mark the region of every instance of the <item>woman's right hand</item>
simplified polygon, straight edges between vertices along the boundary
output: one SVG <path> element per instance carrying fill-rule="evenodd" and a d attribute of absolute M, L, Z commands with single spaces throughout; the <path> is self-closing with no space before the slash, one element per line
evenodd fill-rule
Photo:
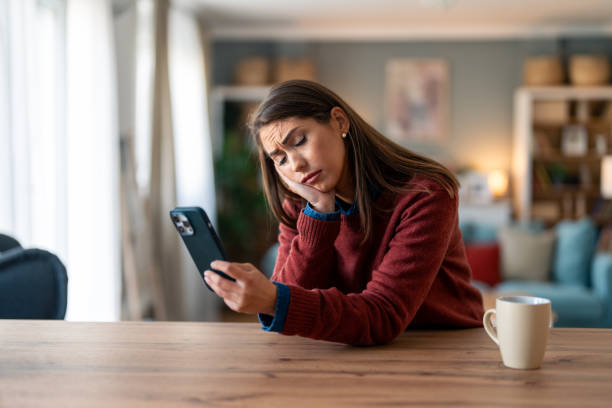
<path fill-rule="evenodd" d="M 289 179 L 279 172 L 277 172 L 285 186 L 291 191 L 306 200 L 314 210 L 324 213 L 335 211 L 335 191 L 333 190 L 329 192 L 322 192 L 311 186 L 293 181 Z"/>

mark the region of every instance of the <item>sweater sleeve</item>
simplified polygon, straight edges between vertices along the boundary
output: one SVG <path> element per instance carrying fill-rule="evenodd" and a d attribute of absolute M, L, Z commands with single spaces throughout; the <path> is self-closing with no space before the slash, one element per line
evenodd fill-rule
<path fill-rule="evenodd" d="M 323 288 L 329 287 L 331 274 L 335 265 L 335 252 L 334 243 L 340 228 L 340 220 L 323 220 L 308 216 L 304 212 L 294 208 L 286 201 L 283 205 L 289 214 L 298 212 L 296 230 L 283 224 L 279 225 L 279 248 L 272 280 L 288 285 L 298 286 L 306 289 Z"/>
<path fill-rule="evenodd" d="M 289 335 L 299 335 L 312 338 L 351 344 L 364 345 L 383 344 L 392 340 L 405 330 L 426 298 L 441 266 L 449 245 L 451 235 L 457 219 L 457 198 L 451 198 L 446 191 L 419 192 L 401 204 L 404 208 L 396 223 L 395 233 L 379 266 L 373 271 L 371 280 L 361 293 L 344 294 L 336 288 L 308 290 L 294 283 L 290 284 L 291 299 L 283 333 Z"/>

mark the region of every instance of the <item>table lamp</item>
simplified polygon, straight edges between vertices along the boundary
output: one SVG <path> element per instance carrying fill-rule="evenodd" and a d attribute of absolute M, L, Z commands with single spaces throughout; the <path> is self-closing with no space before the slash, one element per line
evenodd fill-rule
<path fill-rule="evenodd" d="M 609 215 L 610 211 L 609 201 L 603 205 L 603 209 L 599 211 L 599 214 L 603 214 L 604 224 L 600 237 L 598 245 L 598 250 L 600 251 L 612 253 L 612 226 Z M 607 155 L 602 158 L 601 165 L 601 173 L 600 177 L 601 187 L 601 196 L 606 200 L 612 199 L 612 155 Z"/>
<path fill-rule="evenodd" d="M 505 171 L 501 170 L 493 170 L 488 175 L 488 184 L 492 194 L 496 198 L 500 198 L 505 196 L 507 192 L 508 186 L 508 177 Z"/>
<path fill-rule="evenodd" d="M 608 199 L 612 198 L 612 155 L 607 155 L 602 158 L 601 167 L 601 194 L 603 198 Z"/>

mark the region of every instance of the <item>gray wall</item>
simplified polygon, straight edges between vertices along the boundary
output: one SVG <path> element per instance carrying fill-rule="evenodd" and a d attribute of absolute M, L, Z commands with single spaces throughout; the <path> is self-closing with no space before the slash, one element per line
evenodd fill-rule
<path fill-rule="evenodd" d="M 314 42 L 304 43 L 213 41 L 212 46 L 214 84 L 232 84 L 233 67 L 241 58 L 252 55 L 300 57 L 309 56 L 316 62 L 319 81 L 338 93 L 373 125 L 384 133 L 384 109 L 385 65 L 388 60 L 394 58 L 443 58 L 448 62 L 450 70 L 451 91 L 450 100 L 450 126 L 447 141 L 443 143 L 423 143 L 406 146 L 411 149 L 432 156 L 451 166 L 470 166 L 485 170 L 496 168 L 510 169 L 511 157 L 513 92 L 521 83 L 522 63 L 527 56 L 556 53 L 564 50 L 568 53 L 589 52 L 604 52 L 612 56 L 612 40 L 605 38 L 582 38 L 559 41 L 553 39 L 492 41 L 446 42 L 380 42 L 364 43 L 342 42 Z"/>

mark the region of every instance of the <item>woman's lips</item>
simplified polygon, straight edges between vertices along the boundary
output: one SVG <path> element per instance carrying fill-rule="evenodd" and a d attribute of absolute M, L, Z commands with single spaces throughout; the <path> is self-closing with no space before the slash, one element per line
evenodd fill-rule
<path fill-rule="evenodd" d="M 321 170 L 314 172 L 309 174 L 303 178 L 301 182 L 306 184 L 310 184 L 316 180 L 320 174 L 321 172 Z"/>

